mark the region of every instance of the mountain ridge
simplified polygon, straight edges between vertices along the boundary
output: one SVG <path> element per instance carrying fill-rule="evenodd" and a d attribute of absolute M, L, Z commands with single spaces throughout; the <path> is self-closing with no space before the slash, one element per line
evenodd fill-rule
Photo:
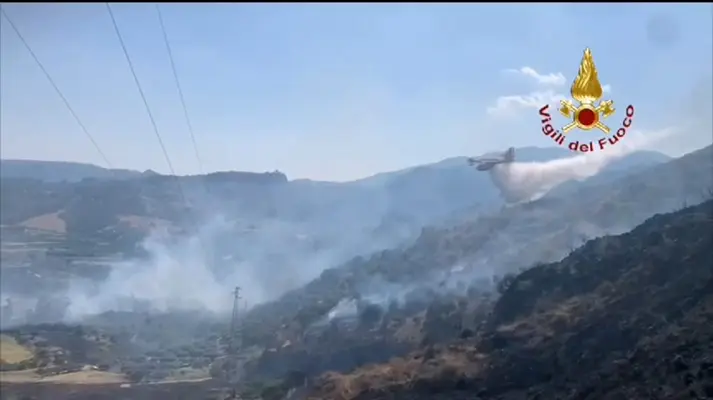
<path fill-rule="evenodd" d="M 325 248 L 333 241 L 339 242 L 338 247 L 344 249 L 343 258 L 385 249 L 414 238 L 420 228 L 459 215 L 465 210 L 498 204 L 502 201 L 488 175 L 478 173 L 457 157 L 440 162 L 346 183 L 289 180 L 279 171 L 262 173 L 220 172 L 201 176 L 173 177 L 144 173 L 119 180 L 87 178 L 74 182 L 41 182 L 26 178 L 12 178 L 6 167 L 0 168 L 3 175 L 0 197 L 1 217 L 5 237 L 13 241 L 44 240 L 45 234 L 85 241 L 88 235 L 116 245 L 94 250 L 88 249 L 80 251 L 109 255 L 118 251 L 135 252 L 142 239 L 156 226 L 168 226 L 172 232 L 183 232 L 188 235 L 196 234 L 196 224 L 205 224 L 217 214 L 223 214 L 228 221 L 237 221 L 235 228 L 242 235 L 259 230 L 277 220 L 293 232 L 285 233 L 294 244 L 304 247 L 297 239 L 307 232 L 316 247 Z M 568 150 L 553 148 L 532 148 L 521 151 L 522 160 L 540 160 L 572 155 Z M 660 162 L 663 155 L 642 153 L 636 163 L 641 168 Z M 616 176 L 631 173 L 629 167 L 614 168 L 606 176 Z M 336 220 L 342 222 L 337 232 L 330 228 Z M 50 230 L 42 231 L 44 225 Z"/>
<path fill-rule="evenodd" d="M 675 240 L 682 224 L 662 224 L 670 233 L 634 235 L 636 245 L 621 245 L 631 227 L 649 223 L 653 214 L 668 212 L 699 201 L 712 191 L 713 147 L 708 147 L 679 158 L 606 180 L 577 185 L 566 191 L 550 194 L 535 202 L 491 209 L 451 225 L 422 228 L 416 239 L 396 247 L 336 263 L 313 279 L 273 301 L 253 307 L 242 317 L 244 378 L 265 399 L 278 399 L 292 387 L 298 387 L 292 394 L 309 392 L 318 399 L 342 400 L 410 399 L 473 400 L 474 393 L 484 398 L 501 396 L 505 399 L 561 398 L 570 388 L 586 398 L 589 382 L 574 382 L 571 375 L 548 386 L 541 380 L 558 372 L 558 363 L 575 371 L 577 354 L 566 353 L 564 358 L 554 358 L 552 348 L 569 348 L 566 334 L 547 336 L 547 331 L 562 329 L 561 310 L 552 303 L 567 303 L 565 284 L 538 296 L 537 288 L 547 288 L 549 273 L 530 274 L 575 260 L 580 263 L 600 263 L 612 281 L 620 263 L 599 257 L 611 253 L 627 263 L 638 258 L 620 253 L 635 249 L 645 262 L 658 261 L 678 244 L 695 243 L 698 249 L 707 237 L 700 229 L 708 220 L 693 218 L 698 227 L 681 241 Z M 182 315 L 108 312 L 85 319 L 80 327 L 30 326 L 8 333 L 23 343 L 34 343 L 34 337 L 49 338 L 81 334 L 93 337 L 92 328 L 115 336 L 117 343 L 107 350 L 111 368 L 119 368 L 130 380 L 161 380 L 182 364 L 204 369 L 209 362 L 213 385 L 220 385 L 231 364 L 217 344 L 224 343 L 229 321 L 216 321 L 201 313 L 202 320 L 190 322 Z M 620 314 L 587 314 L 584 325 L 577 325 L 577 318 L 563 321 L 577 335 L 591 326 L 620 326 L 606 318 Z M 574 268 L 575 275 L 553 274 L 558 279 L 588 279 L 578 283 L 584 294 L 575 305 L 586 310 L 592 303 L 586 284 L 592 277 Z M 652 342 L 662 344 L 660 354 L 645 346 L 646 361 L 670 352 L 682 343 L 656 334 Z M 656 282 L 656 275 L 648 275 L 639 267 L 635 280 L 614 281 L 615 288 L 637 288 L 632 282 Z M 118 197 L 123 189 L 92 182 L 77 186 L 91 195 L 97 190 L 111 189 L 110 197 Z M 627 306 L 633 318 L 636 335 L 650 320 L 637 306 Z M 82 360 L 70 349 L 72 363 L 106 363 L 105 355 L 88 354 Z M 696 269 L 698 275 L 687 275 L 686 282 L 703 285 L 706 270 Z M 598 370 L 610 387 L 617 387 L 616 375 L 605 369 Z M 704 395 L 706 381 L 695 381 L 693 390 Z M 279 271 L 270 266 L 269 284 L 274 286 Z M 698 326 L 700 308 L 685 317 Z M 678 287 L 665 298 L 684 300 Z M 697 360 L 688 370 L 695 377 L 702 365 Z M 498 328 L 515 324 L 525 328 L 501 332 Z M 281 388 L 255 388 L 279 380 Z M 528 373 L 527 365 L 540 367 L 542 373 Z M 683 355 L 687 359 L 701 346 L 689 348 Z M 682 331 L 678 336 L 684 340 L 695 338 Z M 545 345 L 528 350 L 529 341 Z M 611 293 L 605 284 L 595 293 Z M 612 330 L 601 328 L 598 332 L 606 337 Z M 609 354 L 615 361 L 628 358 Z M 685 370 L 675 379 L 686 380 Z M 526 306 L 535 302 L 535 314 Z M 657 230 L 662 219 L 653 218 Z M 497 373 L 486 372 L 491 364 Z M 499 301 L 493 289 L 503 294 Z M 532 392 L 522 389 L 531 384 Z"/>
<path fill-rule="evenodd" d="M 369 257 L 358 257 L 336 268 L 329 269 L 303 287 L 287 293 L 278 300 L 256 306 L 244 318 L 245 339 L 249 342 L 279 348 L 268 357 L 274 368 L 280 365 L 289 365 L 293 357 L 290 352 L 278 350 L 286 339 L 295 345 L 299 340 L 301 330 L 320 320 L 345 299 L 362 298 L 368 303 L 380 294 L 382 300 L 376 300 L 381 307 L 389 307 L 389 302 L 397 298 L 426 295 L 430 292 L 441 292 L 446 289 L 463 294 L 468 288 L 458 286 L 458 281 L 487 283 L 494 277 L 515 273 L 536 263 L 557 261 L 589 239 L 626 232 L 656 213 L 667 212 L 704 199 L 712 184 L 713 147 L 709 146 L 680 158 L 614 181 L 581 187 L 574 192 L 548 196 L 536 202 L 503 209 L 451 227 L 424 229 L 418 239 L 409 245 L 375 254 Z M 497 268 L 491 266 L 497 259 Z M 582 199 L 573 203 L 569 199 Z"/>
<path fill-rule="evenodd" d="M 671 213 L 655 215 L 625 234 L 592 240 L 559 262 L 534 266 L 513 278 L 484 320 L 483 327 L 470 339 L 458 339 L 421 350 L 388 363 L 365 366 L 347 374 L 329 373 L 314 381 L 309 399 L 358 400 L 395 399 L 463 400 L 476 398 L 521 399 L 710 398 L 713 394 L 713 347 L 708 339 L 713 334 L 710 316 L 713 309 L 712 253 L 707 250 L 713 241 L 713 199 Z"/>
<path fill-rule="evenodd" d="M 139 178 L 143 176 L 171 176 L 157 173 L 151 170 L 140 171 L 136 170 L 107 168 L 90 163 L 67 161 L 58 161 L 23 159 L 14 159 L 2 158 L 0 162 L 0 178 L 23 178 L 36 179 L 48 182 L 77 182 L 83 179 L 122 179 Z M 338 182 L 314 180 L 306 178 L 302 178 L 288 181 L 304 181 L 341 184 L 353 184 L 369 182 L 377 182 L 386 177 L 394 177 L 424 167 L 448 168 L 457 165 L 465 165 L 467 156 L 445 158 L 439 161 L 389 171 L 381 172 L 368 176 L 351 180 Z M 539 147 L 529 146 L 516 149 L 518 160 L 523 162 L 536 161 L 544 161 L 576 155 L 570 151 L 557 147 Z M 288 182 L 287 175 L 278 171 L 266 172 L 228 170 L 230 171 L 214 171 L 199 175 L 193 174 L 179 176 L 185 178 L 207 176 L 224 176 L 234 174 L 256 175 L 271 174 L 280 174 L 284 176 L 284 180 Z M 638 151 L 636 156 L 647 162 L 662 162 L 671 158 L 662 153 L 651 151 Z"/>

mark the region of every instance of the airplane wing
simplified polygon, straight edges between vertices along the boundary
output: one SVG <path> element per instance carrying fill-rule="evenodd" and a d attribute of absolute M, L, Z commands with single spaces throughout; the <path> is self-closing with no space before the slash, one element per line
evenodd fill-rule
<path fill-rule="evenodd" d="M 501 162 L 501 159 L 490 158 L 476 157 L 471 157 L 467 159 L 470 166 L 486 164 Z"/>
<path fill-rule="evenodd" d="M 503 161 L 503 157 L 485 156 L 481 156 L 479 157 L 475 157 L 468 159 L 476 163 L 501 162 Z"/>
<path fill-rule="evenodd" d="M 515 150 L 512 146 L 508 150 L 501 154 L 488 154 L 481 156 L 468 158 L 469 165 L 473 166 L 478 165 L 477 170 L 487 170 L 491 168 L 496 164 L 513 162 L 515 158 Z"/>

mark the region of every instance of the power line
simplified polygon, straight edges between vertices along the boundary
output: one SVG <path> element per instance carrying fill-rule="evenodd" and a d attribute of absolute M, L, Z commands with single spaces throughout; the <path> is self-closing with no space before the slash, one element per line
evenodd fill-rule
<path fill-rule="evenodd" d="M 157 138 L 170 171 L 172 175 L 177 177 L 171 161 L 159 131 L 155 120 L 139 80 L 120 31 L 110 4 L 107 2 L 105 4 L 109 14 L 116 34 L 128 64 L 135 83 L 143 102 L 155 134 Z M 184 202 L 186 200 L 181 188 L 181 194 L 184 198 Z"/>
<path fill-rule="evenodd" d="M 105 4 L 110 17 L 116 34 L 128 64 L 135 83 L 143 102 L 148 116 L 152 125 L 154 133 L 157 138 L 170 171 L 175 180 L 181 198 L 185 206 L 189 208 L 189 203 L 186 195 L 180 180 L 176 173 L 167 150 L 165 146 L 145 95 L 135 70 L 117 23 L 112 8 L 108 2 Z M 207 247 L 201 235 L 198 234 L 198 240 L 205 258 L 209 255 Z M 198 223 L 194 218 L 190 218 L 194 228 L 198 232 Z"/>
<path fill-rule="evenodd" d="M 113 166 L 94 138 L 83 123 L 53 79 L 23 36 L 3 7 L 0 7 L 0 11 L 5 18 L 24 46 L 28 51 L 49 82 L 61 99 L 64 104 L 76 121 L 86 136 L 90 141 L 108 167 L 113 171 Z"/>
<path fill-rule="evenodd" d="M 171 46 L 165 27 L 160 5 L 157 3 L 155 7 L 157 12 L 162 34 L 169 58 L 174 80 L 180 99 L 184 115 L 198 164 L 200 174 L 203 174 L 203 169 L 201 157 L 200 157 L 194 132 L 187 108 L 182 88 L 179 80 Z"/>

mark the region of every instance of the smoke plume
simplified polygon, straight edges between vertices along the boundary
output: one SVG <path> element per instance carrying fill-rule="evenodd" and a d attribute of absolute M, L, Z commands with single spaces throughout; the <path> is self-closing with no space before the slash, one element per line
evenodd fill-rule
<path fill-rule="evenodd" d="M 613 162 L 620 159 L 633 152 L 641 150 L 672 134 L 674 129 L 666 129 L 659 132 L 645 135 L 638 132 L 633 132 L 627 135 L 615 145 L 604 149 L 567 158 L 541 162 L 523 162 L 503 163 L 495 165 L 489 172 L 494 184 L 500 191 L 506 202 L 511 203 L 517 203 L 537 200 L 559 185 L 572 180 L 582 181 L 597 174 Z"/>

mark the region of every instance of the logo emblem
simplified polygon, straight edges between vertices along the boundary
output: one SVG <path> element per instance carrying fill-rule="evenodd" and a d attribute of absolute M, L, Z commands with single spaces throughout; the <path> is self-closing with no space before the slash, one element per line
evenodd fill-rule
<path fill-rule="evenodd" d="M 555 126 L 548 104 L 543 105 L 539 110 L 542 133 L 559 145 L 566 146 L 573 151 L 585 153 L 600 150 L 617 143 L 625 136 L 633 121 L 635 110 L 633 105 L 628 105 L 620 128 L 610 135 L 611 129 L 603 122 L 615 113 L 614 102 L 610 100 L 601 100 L 604 90 L 599 78 L 590 48 L 586 48 L 580 64 L 578 73 L 570 89 L 570 93 L 574 102 L 570 100 L 561 100 L 559 110 L 561 115 L 571 121 L 559 130 Z M 589 139 L 569 141 L 566 135 L 575 128 L 585 131 L 598 131 L 603 132 L 605 136 L 599 138 L 595 145 L 594 141 Z"/>
<path fill-rule="evenodd" d="M 562 131 L 566 134 L 576 127 L 584 131 L 588 131 L 596 128 L 607 134 L 610 132 L 610 128 L 601 121 L 607 118 L 614 114 L 613 100 L 607 100 L 594 104 L 603 97 L 603 88 L 599 80 L 597 71 L 590 48 L 586 48 L 576 77 L 570 91 L 572 98 L 580 104 L 576 107 L 570 100 L 561 100 L 561 106 L 559 110 L 562 115 L 567 118 L 572 118 L 572 122 L 563 127 Z"/>

